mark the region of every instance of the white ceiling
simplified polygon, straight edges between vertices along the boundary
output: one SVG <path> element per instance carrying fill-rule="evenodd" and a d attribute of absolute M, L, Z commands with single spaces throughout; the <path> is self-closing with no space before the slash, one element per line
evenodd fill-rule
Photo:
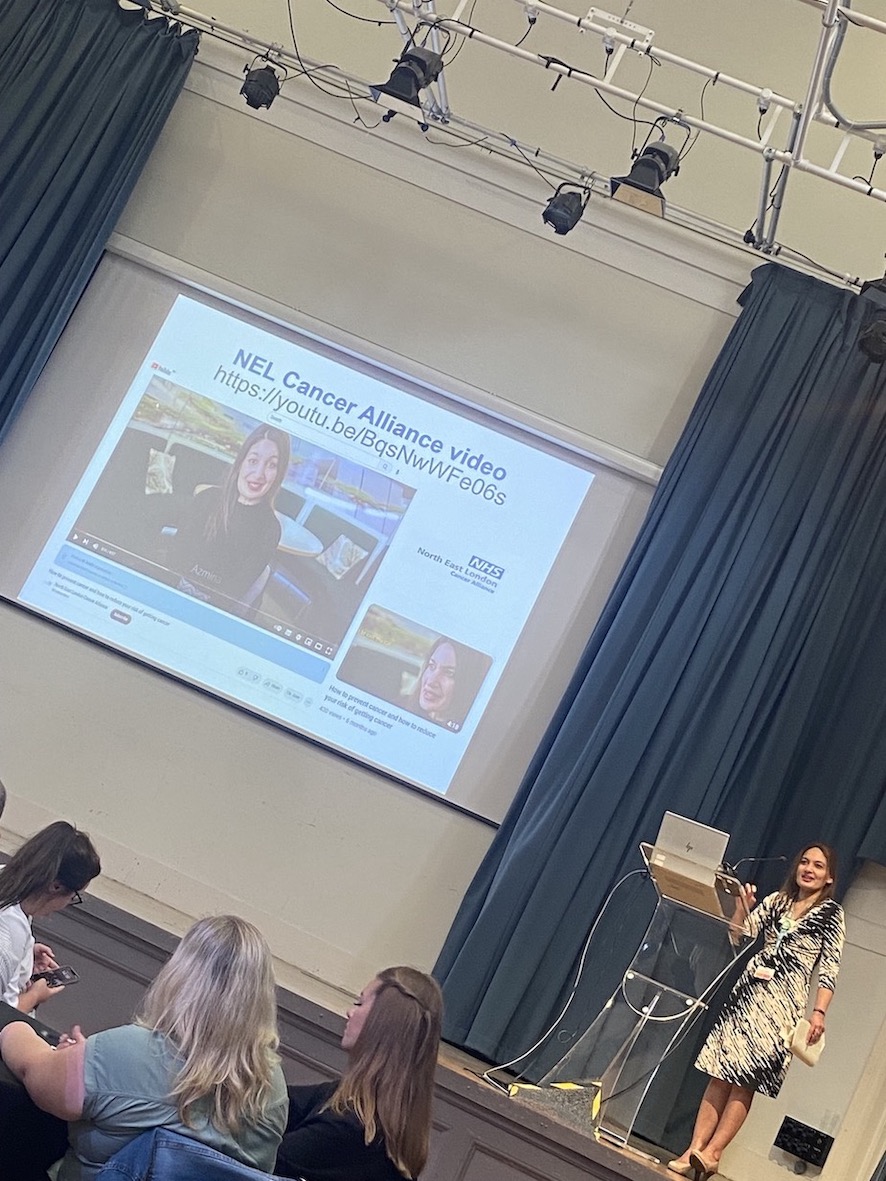
<path fill-rule="evenodd" d="M 555 76 L 538 65 L 456 35 L 450 42 L 443 74 L 457 139 L 434 121 L 423 138 L 463 171 L 504 140 L 483 139 L 487 132 L 514 138 L 547 176 L 534 176 L 516 149 L 509 150 L 521 186 L 536 184 L 540 211 L 558 180 L 583 170 L 605 177 L 628 172 L 633 138 L 641 144 L 648 128 L 631 124 L 631 102 L 611 97 L 610 103 L 628 119 L 611 113 L 591 86 L 565 76 L 552 93 Z M 822 9 L 802 0 L 622 0 L 609 11 L 654 31 L 653 46 L 802 103 L 807 89 L 822 26 Z M 304 62 L 334 65 L 356 80 L 385 82 L 405 42 L 391 19 L 381 0 L 334 0 L 339 12 L 330 0 L 291 0 L 291 12 L 285 0 L 195 0 L 195 10 L 293 55 L 292 27 Z M 838 273 L 867 278 L 883 273 L 886 248 L 886 204 L 817 177 L 791 170 L 775 240 Z M 756 220 L 761 193 L 763 157 L 702 132 L 678 173 L 668 181 L 664 192 L 674 217 L 683 209 L 741 234 Z M 886 121 L 886 33 L 850 26 L 834 76 L 833 97 L 842 113 L 854 121 Z M 651 66 L 649 57 L 627 51 L 612 82 L 670 108 L 700 117 L 704 76 L 667 63 Z M 541 13 L 520 47 L 602 77 L 605 55 L 600 37 Z M 460 9 L 460 21 L 512 46 L 528 32 L 527 7 L 516 0 L 470 0 Z M 757 142 L 760 119 L 756 99 L 719 83 L 706 86 L 704 119 Z M 330 100 L 347 122 L 357 118 L 378 138 L 392 133 L 380 117 L 384 110 L 346 96 Z M 844 136 L 821 124 L 812 126 L 804 155 L 813 164 L 829 168 Z M 839 171 L 868 180 L 873 162 L 872 134 L 848 141 Z M 317 102 L 317 89 L 302 75 L 286 81 L 285 94 L 292 101 Z M 853 9 L 886 22 L 886 0 L 857 0 Z M 791 117 L 784 111 L 767 142 L 784 150 Z M 555 7 L 580 17 L 589 12 L 581 0 L 560 0 Z M 458 0 L 437 0 L 437 17 L 453 16 Z M 886 190 L 886 159 L 875 170 L 873 187 Z M 671 125 L 666 138 L 680 148 L 685 134 Z M 407 115 L 397 114 L 400 135 Z M 332 75 L 319 71 L 321 85 Z M 640 110 L 637 118 L 655 118 Z"/>

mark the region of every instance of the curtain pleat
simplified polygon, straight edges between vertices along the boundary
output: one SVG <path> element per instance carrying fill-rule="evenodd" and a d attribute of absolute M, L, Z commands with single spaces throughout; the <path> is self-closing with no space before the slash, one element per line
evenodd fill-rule
<path fill-rule="evenodd" d="M 731 831 L 730 858 L 791 855 L 805 842 L 823 840 L 836 846 L 848 870 L 860 855 L 886 861 L 886 692 L 886 601 L 886 408 L 884 367 L 870 363 L 855 345 L 859 329 L 874 310 L 869 300 L 771 264 L 757 270 L 742 298 L 743 310 L 708 378 L 561 707 L 457 915 L 435 969 L 446 993 L 446 1037 L 497 1063 L 526 1051 L 556 1017 L 571 986 L 580 948 L 611 887 L 639 862 L 638 842 L 653 839 L 665 809 Z M 650 884 L 613 904 L 595 937 L 578 994 L 552 1043 L 536 1057 L 529 1077 L 537 1077 L 563 1055 L 612 993 L 641 939 L 655 899 Z M 781 865 L 757 874 L 762 889 L 776 886 Z"/>
<path fill-rule="evenodd" d="M 123 11 L 114 0 L 0 0 L 0 437 L 31 388 L 93 270 L 180 91 L 196 53 L 198 37 L 161 18 L 148 19 L 143 10 Z"/>

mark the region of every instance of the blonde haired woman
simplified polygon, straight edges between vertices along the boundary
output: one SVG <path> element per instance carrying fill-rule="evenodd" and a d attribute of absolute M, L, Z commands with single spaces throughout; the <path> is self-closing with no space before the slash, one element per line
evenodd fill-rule
<path fill-rule="evenodd" d="M 251 1167 L 270 1171 L 286 1121 L 287 1103 L 285 1084 L 276 1051 L 278 1040 L 273 976 L 269 948 L 257 928 L 234 915 L 200 919 L 190 929 L 148 990 L 138 1022 L 84 1038 L 77 1028 L 53 1051 L 26 1023 L 15 1023 L 0 1031 L 0 1051 L 8 1067 L 21 1079 L 37 1106 L 69 1122 L 70 1149 L 62 1164 L 58 1181 L 84 1181 L 97 1177 L 103 1164 L 120 1148 L 150 1128 L 163 1127 L 195 1139 Z"/>
<path fill-rule="evenodd" d="M 290 1089 L 290 1116 L 275 1170 L 278 1175 L 316 1181 L 413 1181 L 424 1167 L 428 1153 L 434 1078 L 442 1014 L 442 997 L 435 979 L 409 966 L 384 969 L 366 986 L 350 1010 L 341 1045 L 349 1054 L 349 1065 L 339 1082 Z"/>

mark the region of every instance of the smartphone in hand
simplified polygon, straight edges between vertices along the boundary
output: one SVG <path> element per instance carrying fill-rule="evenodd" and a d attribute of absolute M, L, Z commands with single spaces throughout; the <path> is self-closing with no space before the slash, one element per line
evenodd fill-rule
<path fill-rule="evenodd" d="M 35 974 L 32 978 L 33 980 L 44 979 L 50 987 L 57 987 L 72 984 L 79 981 L 79 976 L 75 969 L 69 966 L 61 966 L 56 968 Z"/>

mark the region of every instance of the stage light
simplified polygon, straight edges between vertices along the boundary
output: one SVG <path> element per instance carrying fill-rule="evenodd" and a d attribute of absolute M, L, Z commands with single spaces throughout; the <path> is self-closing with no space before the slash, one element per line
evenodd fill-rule
<path fill-rule="evenodd" d="M 581 218 L 589 200 L 590 190 L 564 182 L 555 191 L 542 214 L 543 223 L 553 226 L 555 234 L 564 235 L 572 230 Z"/>
<path fill-rule="evenodd" d="M 861 295 L 866 298 L 871 306 L 871 310 L 857 338 L 857 345 L 869 361 L 880 364 L 886 361 L 886 275 L 880 278 L 866 281 L 861 288 Z"/>
<path fill-rule="evenodd" d="M 419 92 L 437 79 L 443 67 L 443 55 L 425 47 L 411 44 L 402 53 L 386 83 L 370 87 L 370 92 L 376 102 L 383 93 L 414 106 L 420 106 Z"/>
<path fill-rule="evenodd" d="M 253 109 L 269 108 L 280 91 L 281 77 L 269 63 L 258 68 L 254 61 L 252 66 L 244 67 L 245 80 L 239 92 L 245 97 L 248 106 Z"/>
<path fill-rule="evenodd" d="M 679 151 L 662 140 L 655 143 L 647 144 L 634 163 L 628 176 L 611 178 L 611 194 L 614 199 L 658 216 L 664 216 L 665 202 L 660 187 L 668 178 L 679 171 Z"/>
<path fill-rule="evenodd" d="M 868 360 L 881 365 L 886 359 L 886 318 L 882 314 L 867 323 L 859 334 L 857 342 L 859 347 Z"/>

